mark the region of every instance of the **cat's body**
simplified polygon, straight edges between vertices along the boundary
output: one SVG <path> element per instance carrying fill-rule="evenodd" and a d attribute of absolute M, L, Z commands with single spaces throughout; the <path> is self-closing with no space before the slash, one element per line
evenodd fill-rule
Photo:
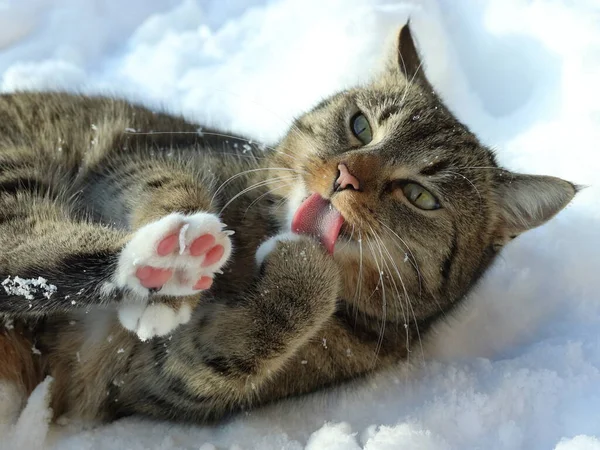
<path fill-rule="evenodd" d="M 0 378 L 17 384 L 25 394 L 46 375 L 54 376 L 52 405 L 56 413 L 108 420 L 131 414 L 201 422 L 284 397 L 306 393 L 400 362 L 436 319 L 448 312 L 472 287 L 504 243 L 521 232 L 545 222 L 569 202 L 576 191 L 571 184 L 554 178 L 519 176 L 497 168 L 492 154 L 442 105 L 419 70 L 419 62 L 407 26 L 400 35 L 397 61 L 370 86 L 338 94 L 298 120 L 278 148 L 263 151 L 244 139 L 226 135 L 118 100 L 58 94 L 15 94 L 0 97 L 0 275 L 5 282 L 0 290 L 0 310 L 15 325 L 0 336 Z M 300 233 L 317 235 L 325 245 L 312 238 L 288 235 L 291 228 Z M 24 287 L 22 279 L 46 279 Z"/>

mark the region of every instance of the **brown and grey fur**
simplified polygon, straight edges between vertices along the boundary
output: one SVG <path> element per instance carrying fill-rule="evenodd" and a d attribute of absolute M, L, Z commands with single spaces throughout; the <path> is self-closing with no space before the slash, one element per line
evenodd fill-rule
<path fill-rule="evenodd" d="M 212 420 L 277 399 L 302 394 L 365 375 L 403 360 L 432 324 L 462 300 L 505 243 L 522 232 L 546 222 L 574 198 L 575 186 L 554 177 L 518 175 L 498 168 L 493 155 L 442 103 L 424 76 L 408 27 L 403 27 L 392 63 L 372 84 L 337 94 L 298 119 L 276 149 L 241 151 L 246 139 L 226 136 L 175 117 L 113 99 L 52 93 L 2 95 L 0 106 L 0 276 L 43 277 L 59 288 L 49 299 L 37 294 L 32 301 L 0 292 L 0 310 L 16 323 L 0 337 L 0 376 L 28 391 L 46 375 L 53 375 L 53 412 L 109 421 L 130 414 L 200 422 Z M 100 288 L 113 272 L 120 251 L 139 227 L 174 211 L 189 213 L 204 211 L 218 214 L 233 231 L 233 257 L 210 291 L 192 298 L 166 298 L 153 293 L 153 300 L 177 307 L 182 302 L 198 304 L 190 322 L 175 329 L 171 335 L 143 342 L 119 324 L 115 309 L 128 294 L 125 290 L 108 295 Z M 261 242 L 289 228 L 289 214 L 310 191 L 329 199 L 346 219 L 341 239 L 332 257 L 310 238 L 279 242 L 259 268 L 254 257 Z M 393 180 L 417 181 L 437 196 L 442 208 L 430 211 L 417 209 L 405 199 Z M 360 109 L 373 127 L 373 141 L 364 147 L 350 132 L 348 120 Z M 361 190 L 333 191 L 340 162 L 360 181 Z"/>

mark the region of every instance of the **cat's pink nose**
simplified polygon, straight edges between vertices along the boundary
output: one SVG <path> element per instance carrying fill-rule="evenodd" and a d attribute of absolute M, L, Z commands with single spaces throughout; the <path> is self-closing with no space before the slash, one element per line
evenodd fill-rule
<path fill-rule="evenodd" d="M 335 183 L 335 190 L 339 191 L 352 188 L 354 190 L 359 190 L 360 186 L 359 180 L 349 172 L 348 167 L 344 164 L 338 164 L 339 175 Z"/>

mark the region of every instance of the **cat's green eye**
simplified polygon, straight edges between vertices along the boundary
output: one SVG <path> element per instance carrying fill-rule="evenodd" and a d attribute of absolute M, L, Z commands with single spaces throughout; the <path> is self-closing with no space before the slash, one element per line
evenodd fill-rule
<path fill-rule="evenodd" d="M 354 136 L 358 139 L 365 145 L 371 142 L 372 138 L 372 132 L 371 127 L 367 119 L 363 114 L 359 112 L 352 117 L 350 123 L 351 129 Z"/>
<path fill-rule="evenodd" d="M 406 198 L 415 206 L 424 210 L 432 210 L 439 209 L 440 207 L 439 203 L 435 196 L 432 194 L 422 186 L 416 183 L 408 182 L 402 186 L 402 190 Z"/>

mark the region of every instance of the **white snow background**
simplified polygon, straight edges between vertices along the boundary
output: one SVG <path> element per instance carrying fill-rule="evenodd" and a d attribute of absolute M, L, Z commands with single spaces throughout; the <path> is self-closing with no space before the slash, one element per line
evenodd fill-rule
<path fill-rule="evenodd" d="M 391 33 L 410 17 L 429 77 L 453 111 L 487 143 L 497 149 L 500 162 L 513 170 L 559 176 L 587 187 L 564 212 L 544 227 L 527 233 L 512 243 L 468 301 L 466 308 L 425 345 L 427 362 L 420 369 L 396 369 L 360 383 L 252 412 L 219 427 L 184 426 L 130 418 L 101 427 L 46 426 L 45 383 L 36 390 L 16 426 L 3 426 L 0 441 L 9 449 L 321 449 L 544 449 L 577 450 L 600 449 L 600 129 L 600 2 L 596 0 L 427 0 L 419 1 L 355 0 L 0 0 L 0 90 L 8 92 L 18 89 L 62 88 L 90 92 L 119 93 L 152 105 L 161 104 L 204 122 L 272 142 L 284 133 L 292 117 L 341 88 L 366 81 L 379 65 Z M 420 349 L 413 349 L 411 362 L 423 361 Z M 0 392 L 1 407 L 9 409 L 11 402 Z"/>

